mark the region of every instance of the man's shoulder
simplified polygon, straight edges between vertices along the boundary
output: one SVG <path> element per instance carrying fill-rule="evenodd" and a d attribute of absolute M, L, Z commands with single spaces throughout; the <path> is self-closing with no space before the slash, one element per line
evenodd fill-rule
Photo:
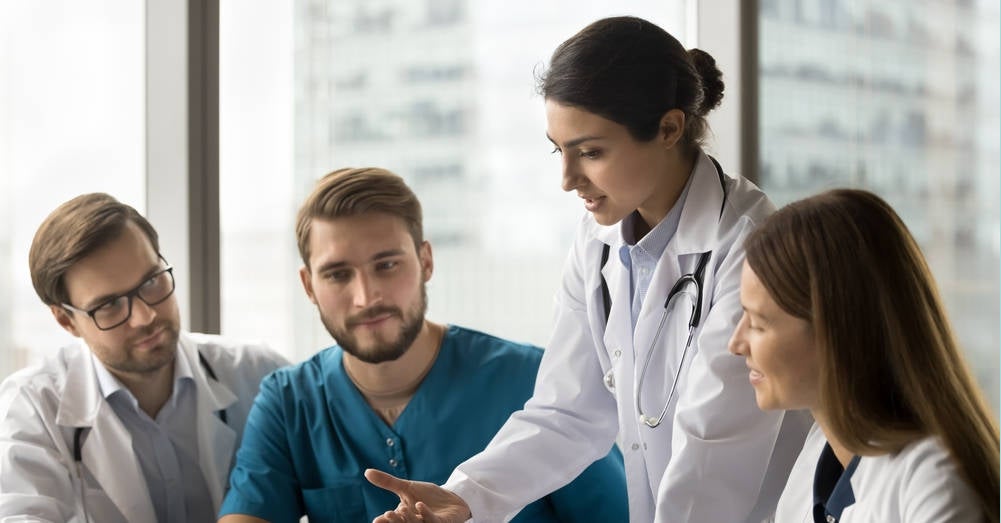
<path fill-rule="evenodd" d="M 267 376 L 266 381 L 270 388 L 276 388 L 284 390 L 283 395 L 302 396 L 315 394 L 330 380 L 341 374 L 339 362 L 343 351 L 336 345 L 319 351 L 311 357 L 301 362 L 281 367 Z"/>
<path fill-rule="evenodd" d="M 214 373 L 216 368 L 228 372 L 243 374 L 255 374 L 261 376 L 279 368 L 289 365 L 289 360 L 261 342 L 238 340 L 219 335 L 188 332 L 183 332 L 180 339 L 182 347 L 187 347 L 195 351 L 194 357 L 203 357 L 212 366 Z"/>
<path fill-rule="evenodd" d="M 89 355 L 89 350 L 78 342 L 61 347 L 55 352 L 46 356 L 42 361 L 34 363 L 11 374 L 0 383 L 0 409 L 7 409 L 11 401 L 17 398 L 32 402 L 47 401 L 58 402 L 66 382 L 68 369 L 85 364 L 80 359 Z"/>
<path fill-rule="evenodd" d="M 447 341 L 454 347 L 456 354 L 465 359 L 474 361 L 480 364 L 507 364 L 518 365 L 527 364 L 537 366 L 541 361 L 543 352 L 541 348 L 529 343 L 515 341 L 469 328 L 449 324 L 446 336 Z"/>

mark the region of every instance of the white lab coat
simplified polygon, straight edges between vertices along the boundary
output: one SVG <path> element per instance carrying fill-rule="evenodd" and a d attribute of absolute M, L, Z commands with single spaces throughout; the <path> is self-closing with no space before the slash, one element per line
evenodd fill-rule
<path fill-rule="evenodd" d="M 708 155 L 699 155 L 678 228 L 657 265 L 633 335 L 628 271 L 619 260 L 618 251 L 623 242 L 619 226 L 600 227 L 589 213 L 583 219 L 564 268 L 563 283 L 556 297 L 556 325 L 541 365 L 533 398 L 507 422 L 486 450 L 458 467 L 445 486 L 468 502 L 477 523 L 502 521 L 522 506 L 570 481 L 594 460 L 607 453 L 618 435 L 625 460 L 631 522 L 718 523 L 759 522 L 770 516 L 811 421 L 804 413 L 761 412 L 757 407 L 743 359 L 727 353 L 728 340 L 740 317 L 739 284 L 745 238 L 774 208 L 765 195 L 747 180 L 719 174 Z M 702 320 L 684 364 L 674 400 L 661 425 L 653 429 L 640 423 L 635 398 L 636 382 L 660 321 L 669 290 L 683 274 L 693 272 L 702 251 L 713 251 L 703 281 Z M 669 316 L 645 377 L 642 402 L 647 414 L 659 414 L 667 399 L 688 335 L 688 304 L 682 303 L 682 313 Z M 603 270 L 613 304 L 606 330 L 599 269 L 603 244 L 611 245 L 609 260 Z M 607 387 L 602 377 L 611 369 L 615 387 Z"/>
<path fill-rule="evenodd" d="M 81 342 L 65 347 L 40 365 L 15 372 L 0 385 L 0 522 L 153 522 L 157 520 L 140 465 L 132 450 L 131 435 L 102 395 L 88 347 Z M 195 382 L 198 459 L 215 508 L 218 512 L 227 483 L 231 462 L 261 379 L 271 371 L 288 363 L 283 357 L 260 346 L 235 345 L 215 336 L 182 332 L 179 347 L 189 360 Z M 81 485 L 73 452 L 73 439 L 76 426 L 88 428 L 83 432 L 82 467 L 85 483 Z M 197 358 L 199 352 L 205 357 L 219 381 L 210 378 Z M 228 423 L 223 423 L 216 412 L 225 409 Z M 86 516 L 80 494 L 82 488 L 86 501 Z"/>
<path fill-rule="evenodd" d="M 839 523 L 945 523 L 981 523 L 986 520 L 979 506 L 976 494 L 962 478 L 953 460 L 937 438 L 926 437 L 909 445 L 896 454 L 861 458 L 850 480 L 856 503 L 844 508 Z M 822 431 L 815 425 L 810 433 L 779 502 L 775 523 L 813 523 L 813 491 L 814 475 L 820 455 L 827 441 Z"/>

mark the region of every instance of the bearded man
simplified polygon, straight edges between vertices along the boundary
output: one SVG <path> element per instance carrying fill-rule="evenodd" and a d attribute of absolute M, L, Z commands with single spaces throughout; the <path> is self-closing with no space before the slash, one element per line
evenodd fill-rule
<path fill-rule="evenodd" d="M 537 347 L 515 343 L 463 327 L 435 323 L 426 319 L 427 299 L 425 288 L 433 273 L 432 248 L 423 237 L 421 205 L 401 177 L 379 168 L 337 170 L 320 179 L 300 209 L 297 222 L 298 247 L 304 264 L 298 273 L 308 298 L 316 305 L 322 322 L 337 344 L 301 364 L 278 371 L 265 379 L 250 416 L 221 514 L 223 522 L 295 522 L 308 515 L 310 521 L 369 522 L 398 501 L 393 494 L 368 484 L 362 473 L 370 467 L 411 479 L 443 483 L 458 464 L 483 449 L 511 414 L 521 408 L 532 393 L 543 351 Z M 626 487 L 621 454 L 615 448 L 568 485 L 524 508 L 514 522 L 627 521 Z"/>

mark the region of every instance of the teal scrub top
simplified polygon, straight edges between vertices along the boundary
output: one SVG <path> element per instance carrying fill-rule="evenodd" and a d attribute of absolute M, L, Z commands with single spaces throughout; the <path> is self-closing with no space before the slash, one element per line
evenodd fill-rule
<path fill-rule="evenodd" d="M 522 408 L 532 394 L 542 352 L 538 347 L 515 343 L 462 327 L 448 326 L 435 363 L 398 419 L 390 427 L 369 407 L 342 367 L 342 348 L 335 346 L 322 351 L 303 363 L 275 371 L 264 379 L 248 419 L 220 515 L 246 514 L 277 523 L 296 523 L 305 514 L 314 522 L 367 522 L 397 506 L 400 500 L 390 492 L 372 486 L 362 477 L 365 468 L 375 468 L 404 478 L 443 484 L 457 465 L 483 449 L 512 413 Z M 525 507 L 513 522 L 556 522 L 628 521 L 626 485 L 621 453 L 614 447 L 607 456 L 596 462 L 565 487 Z"/>

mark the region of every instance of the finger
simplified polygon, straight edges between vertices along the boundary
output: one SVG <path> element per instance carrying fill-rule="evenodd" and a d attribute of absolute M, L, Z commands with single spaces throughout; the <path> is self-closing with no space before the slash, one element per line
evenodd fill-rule
<path fill-rule="evenodd" d="M 393 519 L 392 519 L 394 512 L 388 511 L 383 514 L 375 518 L 372 523 L 393 523 Z"/>
<path fill-rule="evenodd" d="M 409 483 L 408 481 L 400 479 L 381 471 L 369 468 L 365 470 L 364 475 L 369 482 L 378 487 L 395 493 L 402 499 L 406 493 Z"/>
<path fill-rule="evenodd" d="M 416 512 L 408 507 L 404 506 L 396 511 L 396 516 L 400 518 L 399 521 L 408 523 L 421 521 Z"/>
<path fill-rule="evenodd" d="M 415 506 L 415 510 L 422 520 L 426 523 L 442 523 L 442 519 L 437 517 L 433 512 L 428 505 L 423 502 L 417 502 Z"/>

